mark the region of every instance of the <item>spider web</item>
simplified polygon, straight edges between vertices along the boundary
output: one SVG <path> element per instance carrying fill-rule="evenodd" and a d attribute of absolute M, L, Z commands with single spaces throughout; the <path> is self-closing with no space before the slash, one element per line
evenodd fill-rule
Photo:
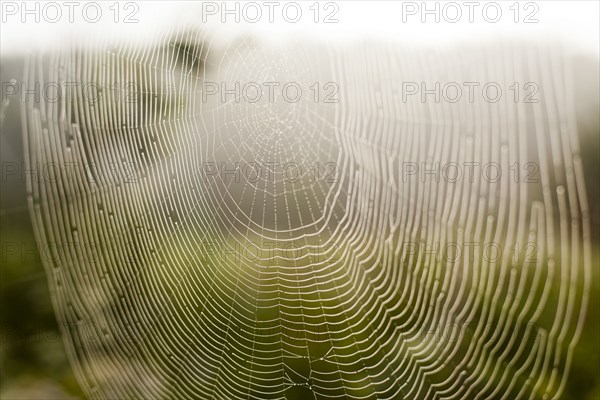
<path fill-rule="evenodd" d="M 76 82 L 55 101 L 26 101 L 24 113 L 26 161 L 37 176 L 28 175 L 28 198 L 38 242 L 52 254 L 46 265 L 53 301 L 71 363 L 86 394 L 93 399 L 292 399 L 359 398 L 408 399 L 558 398 L 566 382 L 571 356 L 586 312 L 591 262 L 589 217 L 566 58 L 557 50 L 501 44 L 496 47 L 427 51 L 370 43 L 332 49 L 317 45 L 270 46 L 245 38 L 221 46 L 203 32 L 181 30 L 158 34 L 145 45 L 104 43 L 95 48 L 73 45 L 63 51 L 30 57 L 25 69 L 25 82 Z M 476 96 L 473 102 L 421 101 L 420 95 L 403 99 L 403 82 L 426 82 L 431 89 L 437 81 L 500 83 L 506 92 L 495 104 Z M 275 82 L 277 99 L 252 102 L 237 93 L 208 95 L 208 81 L 233 89 L 236 84 Z M 473 166 L 475 179 L 450 180 L 420 173 L 450 163 Z M 514 82 L 538 82 L 540 90 L 537 103 L 515 102 L 507 88 Z M 298 102 L 283 100 L 279 88 L 292 81 L 303 89 Z M 502 167 L 499 180 L 482 179 L 482 164 Z M 491 259 L 483 250 L 482 243 L 495 243 L 502 256 Z M 537 179 L 524 179 L 521 166 L 535 162 Z M 92 103 L 84 87 L 92 82 L 102 95 Z M 447 257 L 448 248 L 469 248 L 469 256 Z M 325 102 L 327 82 L 338 91 L 334 102 Z M 51 164 L 55 179 L 45 179 L 40 171 Z M 533 244 L 534 260 L 524 249 Z"/>

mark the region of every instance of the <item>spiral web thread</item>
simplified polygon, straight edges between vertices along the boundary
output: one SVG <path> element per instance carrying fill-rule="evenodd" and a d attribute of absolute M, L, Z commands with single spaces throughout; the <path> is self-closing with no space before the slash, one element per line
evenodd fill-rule
<path fill-rule="evenodd" d="M 586 310 L 591 263 L 589 218 L 567 64 L 560 51 L 515 45 L 430 52 L 367 44 L 333 50 L 299 44 L 290 51 L 241 39 L 218 51 L 206 35 L 192 30 L 160 34 L 145 46 L 107 43 L 92 50 L 74 45 L 61 52 L 31 57 L 25 68 L 25 82 L 78 82 L 56 102 L 28 100 L 24 107 L 26 161 L 30 169 L 53 164 L 54 179 L 28 179 L 29 203 L 38 241 L 51 254 L 46 266 L 55 308 L 71 362 L 86 394 L 93 399 L 375 398 L 388 399 L 557 399 L 566 384 L 571 356 Z M 338 103 L 315 102 L 308 89 L 298 103 L 202 100 L 203 83 L 210 79 L 224 82 L 298 81 L 305 90 L 314 82 L 336 82 L 339 88 Z M 506 90 L 499 102 L 421 102 L 418 95 L 402 101 L 401 82 L 426 82 L 429 89 L 435 81 L 498 82 L 506 89 L 514 82 L 538 82 L 538 103 L 515 102 Z M 437 163 L 496 163 L 502 166 L 501 178 L 491 183 L 475 167 L 474 180 L 451 181 L 404 174 L 410 162 L 431 167 Z M 292 161 L 301 167 L 297 180 L 275 167 L 254 180 L 207 172 L 206 165 L 253 163 L 274 165 Z M 491 260 L 479 246 L 468 256 L 444 257 L 438 249 L 483 242 L 500 244 L 501 256 Z M 86 102 L 82 87 L 90 81 L 105 89 L 134 82 L 134 102 L 123 102 L 120 91 L 104 90 L 99 102 Z M 509 173 L 511 164 L 537 164 L 536 180 Z M 533 262 L 523 244 L 535 244 Z"/>

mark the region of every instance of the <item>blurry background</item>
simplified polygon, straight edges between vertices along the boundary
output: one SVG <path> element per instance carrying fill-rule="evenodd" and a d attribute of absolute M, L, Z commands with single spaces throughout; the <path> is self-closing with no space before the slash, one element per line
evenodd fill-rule
<path fill-rule="evenodd" d="M 106 32 L 106 25 L 93 25 L 80 21 L 74 24 L 23 23 L 13 18 L 1 24 L 2 57 L 0 75 L 3 86 L 3 100 L 0 110 L 1 131 L 0 142 L 2 172 L 1 176 L 0 231 L 1 239 L 0 274 L 0 399 L 62 399 L 83 397 L 69 364 L 52 308 L 42 261 L 44 256 L 36 246 L 26 201 L 25 181 L 27 172 L 24 166 L 20 108 L 19 101 L 4 101 L 4 83 L 22 79 L 23 57 L 27 52 L 56 46 L 71 32 L 93 35 Z M 570 49 L 574 67 L 577 118 L 587 187 L 592 214 L 594 259 L 591 302 L 585 328 L 575 352 L 571 372 L 564 395 L 567 400 L 600 399 L 600 278 L 598 261 L 600 257 L 600 190 L 597 177 L 600 167 L 600 138 L 598 65 L 598 1 L 576 2 L 549 1 L 540 3 L 540 23 L 530 25 L 505 23 L 497 25 L 481 23 L 469 24 L 422 24 L 417 21 L 402 23 L 398 4 L 391 2 L 340 2 L 339 23 L 326 26 L 310 24 L 224 24 L 212 21 L 206 25 L 219 39 L 228 40 L 239 35 L 253 35 L 270 40 L 300 35 L 308 40 L 351 42 L 365 36 L 387 41 L 395 40 L 416 46 L 443 46 L 449 43 L 470 43 L 492 37 L 515 37 L 530 41 L 543 40 L 561 42 Z M 110 34 L 143 41 L 144 34 L 162 25 L 192 22 L 199 17 L 186 12 L 187 3 L 183 2 L 174 7 L 172 2 L 135 2 L 139 5 L 138 24 L 110 26 Z"/>

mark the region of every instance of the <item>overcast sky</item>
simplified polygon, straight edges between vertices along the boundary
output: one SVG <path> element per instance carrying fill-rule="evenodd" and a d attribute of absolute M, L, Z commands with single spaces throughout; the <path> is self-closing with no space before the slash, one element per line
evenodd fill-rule
<path fill-rule="evenodd" d="M 69 9 L 65 2 L 29 2 L 30 11 L 38 3 L 40 22 L 35 22 L 36 13 L 23 14 L 21 1 L 2 1 L 2 53 L 7 54 L 39 46 L 46 47 L 64 43 L 65 34 L 76 31 L 79 38 L 86 32 L 93 36 L 124 35 L 131 39 L 143 40 L 146 36 L 140 32 L 157 32 L 161 26 L 186 22 L 199 26 L 206 25 L 223 37 L 249 32 L 257 33 L 271 39 L 280 40 L 293 36 L 298 36 L 335 41 L 352 41 L 362 37 L 384 38 L 419 44 L 424 43 L 446 45 L 450 42 L 468 42 L 501 36 L 517 37 L 521 40 L 540 38 L 564 42 L 576 49 L 598 55 L 600 28 L 598 24 L 599 1 L 521 1 L 518 6 L 519 13 L 515 24 L 515 0 L 497 1 L 503 13 L 495 24 L 485 20 L 483 9 L 489 1 L 481 1 L 471 9 L 465 1 L 450 2 L 427 2 L 431 10 L 439 3 L 440 23 L 435 23 L 433 14 L 427 16 L 427 22 L 422 24 L 420 8 L 422 2 L 390 1 L 369 1 L 369 6 L 361 7 L 361 1 L 349 1 L 337 2 L 335 7 L 320 3 L 319 21 L 330 15 L 337 23 L 314 23 L 313 1 L 299 2 L 304 13 L 298 23 L 291 23 L 281 18 L 284 1 L 273 9 L 275 23 L 268 23 L 268 9 L 262 1 L 257 2 L 263 14 L 256 24 L 246 21 L 235 23 L 233 16 L 223 15 L 221 9 L 214 10 L 213 6 L 201 6 L 199 2 L 184 1 L 178 2 L 139 1 L 126 7 L 127 2 L 120 2 L 119 23 L 114 23 L 115 13 L 112 1 L 101 2 L 102 18 L 96 23 L 85 22 L 82 10 L 87 1 L 79 2 L 73 9 L 73 22 L 69 22 Z M 47 3 L 59 4 L 62 14 L 57 22 L 44 21 L 43 12 L 53 19 L 57 9 Z M 454 24 L 443 20 L 443 12 L 451 19 L 456 17 L 457 9 L 463 14 Z M 487 7 L 487 17 L 494 19 L 496 6 Z M 136 23 L 123 23 L 129 14 Z M 251 7 L 245 11 L 254 17 L 256 11 Z M 522 22 L 528 17 L 539 22 L 529 23 Z M 474 22 L 468 21 L 471 10 Z M 206 23 L 201 22 L 204 10 Z M 224 17 L 229 21 L 224 24 L 220 20 Z M 220 8 L 221 1 L 212 3 Z M 94 9 L 87 11 L 92 17 Z M 293 7 L 289 13 L 293 15 Z"/>

